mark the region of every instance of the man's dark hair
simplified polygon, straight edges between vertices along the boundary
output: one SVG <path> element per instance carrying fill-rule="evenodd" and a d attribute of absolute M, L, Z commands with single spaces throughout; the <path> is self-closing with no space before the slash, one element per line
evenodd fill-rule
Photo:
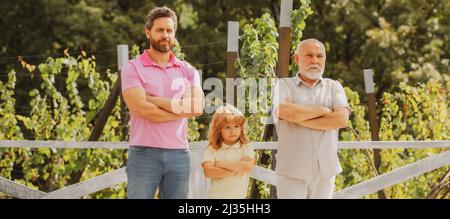
<path fill-rule="evenodd" d="M 168 17 L 172 19 L 174 21 L 174 25 L 175 31 L 177 28 L 177 16 L 174 11 L 169 8 L 165 6 L 161 7 L 157 7 L 151 10 L 146 17 L 145 26 L 146 29 L 151 30 L 151 29 L 153 25 L 153 21 L 158 18 L 164 17 Z"/>

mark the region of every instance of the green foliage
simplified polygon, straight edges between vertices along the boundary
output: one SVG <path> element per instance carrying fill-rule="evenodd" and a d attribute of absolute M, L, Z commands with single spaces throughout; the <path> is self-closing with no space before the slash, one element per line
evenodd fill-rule
<path fill-rule="evenodd" d="M 311 5 L 311 1 L 309 0 L 300 0 L 301 5 L 299 9 L 294 9 L 292 12 L 292 31 L 291 54 L 294 54 L 295 50 L 296 47 L 301 40 L 303 36 L 303 32 L 306 27 L 306 19 L 310 16 L 314 14 L 314 13 L 310 5 Z"/>
<path fill-rule="evenodd" d="M 278 59 L 277 55 L 278 43 L 275 39 L 278 35 L 276 26 L 274 21 L 269 14 L 264 14 L 260 19 L 256 19 L 254 23 L 246 25 L 243 30 L 243 34 L 241 38 L 242 42 L 242 46 L 239 59 L 237 60 L 239 76 L 246 81 L 246 79 L 258 79 L 262 78 L 267 79 L 271 79 L 276 78 L 275 67 Z M 261 137 L 263 133 L 265 121 L 262 119 L 268 115 L 259 108 L 258 107 L 259 112 L 257 112 L 252 115 L 247 114 L 248 118 L 248 122 L 249 138 L 253 141 L 262 141 Z M 248 110 L 252 105 L 255 106 L 264 98 L 270 101 L 270 92 L 267 92 L 265 97 L 259 94 L 258 99 L 253 99 L 258 102 L 247 101 L 245 106 Z M 242 83 L 240 88 L 244 89 L 245 94 L 251 95 L 250 88 L 251 85 Z M 270 83 L 267 83 L 267 90 L 270 90 Z"/>
<path fill-rule="evenodd" d="M 362 94 L 364 89 L 362 70 L 368 68 L 373 68 L 375 73 L 374 80 L 377 86 L 377 97 L 381 98 L 383 92 L 393 92 L 400 82 L 411 83 L 424 82 L 431 78 L 441 82 L 448 81 L 450 76 L 449 54 L 450 48 L 450 37 L 448 33 L 450 29 L 450 0 L 429 0 L 407 1 L 401 0 L 379 1 L 358 1 L 312 1 L 311 3 L 314 13 L 309 19 L 304 34 L 307 38 L 314 37 L 324 42 L 327 52 L 327 68 L 325 75 L 332 78 L 337 77 L 342 79 L 348 86 Z"/>
<path fill-rule="evenodd" d="M 450 126 L 448 118 L 448 110 L 449 94 L 448 84 L 444 85 L 434 80 L 429 80 L 426 84 L 420 83 L 415 86 L 410 86 L 404 83 L 400 84 L 398 91 L 391 93 L 384 93 L 380 106 L 381 115 L 380 122 L 380 140 L 387 141 L 408 141 L 431 140 L 446 140 L 450 139 L 448 135 Z M 339 154 L 343 171 L 336 179 L 337 191 L 375 176 L 374 172 L 370 165 L 371 151 L 365 153 L 361 150 L 340 150 Z M 390 187 L 386 191 L 389 198 L 424 198 L 441 177 L 448 171 L 448 167 L 443 167 L 438 169 Z M 405 165 L 444 151 L 444 149 L 415 149 L 400 148 L 396 149 L 381 149 L 382 163 L 380 174 L 388 172 Z M 360 104 L 356 93 L 345 87 L 346 93 L 353 111 L 349 125 L 355 129 L 362 140 L 370 140 L 369 124 L 364 120 L 365 109 Z M 349 130 L 341 130 L 340 140 L 351 141 L 356 140 L 356 136 Z M 377 195 L 371 194 L 364 198 L 375 198 Z"/>
<path fill-rule="evenodd" d="M 449 96 L 450 92 L 443 84 L 431 79 L 425 84 L 418 84 L 414 87 L 401 82 L 399 88 L 399 92 L 392 93 L 384 93 L 382 101 L 383 105 L 380 129 L 380 139 L 385 141 L 394 140 L 401 141 L 424 140 L 446 140 L 450 139 L 449 133 L 450 129 L 450 124 L 448 108 Z M 446 168 L 441 168 L 432 172 L 416 177 L 416 180 L 403 183 L 393 186 L 388 190 L 392 198 L 415 197 L 423 197 L 430 188 L 429 184 L 434 183 L 444 174 Z M 383 160 L 382 171 L 386 172 L 434 154 L 440 153 L 444 149 L 400 149 L 382 150 L 382 156 Z"/>
<path fill-rule="evenodd" d="M 300 0 L 301 5 L 299 9 L 294 9 L 292 12 L 292 18 L 291 16 L 292 24 L 292 30 L 291 51 L 291 57 L 293 56 L 297 49 L 297 45 L 301 40 L 303 36 L 303 31 L 305 30 L 306 26 L 306 19 L 313 14 L 313 11 L 310 5 L 312 1 L 308 0 Z M 290 72 L 294 73 L 298 71 L 298 67 L 296 63 L 292 62 L 289 68 Z"/>
<path fill-rule="evenodd" d="M 14 92 L 16 79 L 14 70 L 8 73 L 8 80 L 6 84 L 3 84 L 0 80 L 0 139 L 19 140 L 23 138 L 18 122 L 15 116 L 15 111 L 14 107 L 15 103 Z M 10 149 L 6 148 L 0 148 L 0 176 L 10 178 L 12 172 L 14 168 L 14 161 L 21 156 L 15 153 Z M 1 193 L 0 197 L 2 197 Z"/>
<path fill-rule="evenodd" d="M 15 104 L 14 93 L 15 71 L 10 71 L 7 85 L 1 85 L 2 97 L 5 101 L 0 106 L 0 112 L 4 114 L 1 118 L 2 122 L 2 134 L 1 139 L 23 139 L 23 133 L 27 133 L 27 139 L 47 140 L 83 141 L 88 139 L 96 117 L 108 98 L 112 85 L 117 79 L 119 75 L 106 72 L 106 80 L 101 79 L 101 75 L 96 70 L 95 57 L 87 57 L 83 54 L 77 58 L 71 57 L 67 52 L 64 58 L 48 58 L 46 62 L 39 64 L 32 80 L 40 81 L 40 88 L 29 90 L 31 112 L 27 115 L 16 115 L 14 111 Z M 82 150 L 77 149 L 21 148 L 4 148 L 0 150 L 1 166 L 1 175 L 17 181 L 26 185 L 45 191 L 52 191 L 72 183 L 75 172 L 82 171 L 82 180 L 101 174 L 113 169 L 123 166 L 125 155 L 125 150 L 88 149 Z M 120 141 L 122 138 L 120 130 L 120 101 L 118 101 L 104 128 L 103 133 L 99 140 L 104 141 Z M 78 85 L 84 85 L 89 92 L 89 96 L 81 97 L 78 90 Z M 106 193 L 94 194 L 89 197 L 105 197 Z M 65 87 L 59 88 L 55 85 L 65 83 Z"/>
<path fill-rule="evenodd" d="M 243 34 L 241 38 L 242 42 L 242 47 L 240 51 L 239 68 L 239 73 L 242 78 L 256 78 L 265 77 L 272 78 L 276 77 L 275 69 L 277 58 L 278 43 L 276 39 L 278 35 L 278 32 L 274 21 L 270 14 L 265 14 L 260 18 L 256 19 L 253 24 L 247 24 L 243 29 Z"/>
<path fill-rule="evenodd" d="M 4 84 L 0 81 L 0 113 L 0 139 L 12 139 L 10 140 L 18 139 L 22 139 L 22 135 L 15 116 L 15 107 L 14 109 L 15 104 L 14 91 L 16 84 L 16 78 L 15 71 L 11 70 L 8 74 L 8 80 L 6 84 Z"/>

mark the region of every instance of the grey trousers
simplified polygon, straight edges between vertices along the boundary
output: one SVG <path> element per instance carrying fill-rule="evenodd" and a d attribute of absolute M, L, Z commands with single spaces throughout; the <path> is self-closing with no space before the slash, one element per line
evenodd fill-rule
<path fill-rule="evenodd" d="M 277 195 L 278 199 L 332 199 L 335 186 L 335 176 L 327 177 L 317 177 L 312 180 L 301 180 L 292 178 L 282 175 L 277 174 L 276 179 L 276 183 Z"/>

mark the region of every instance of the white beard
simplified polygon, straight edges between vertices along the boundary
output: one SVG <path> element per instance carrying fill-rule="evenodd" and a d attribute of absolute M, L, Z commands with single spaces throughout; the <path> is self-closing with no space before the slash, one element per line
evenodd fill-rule
<path fill-rule="evenodd" d="M 301 74 L 305 77 L 311 80 L 319 80 L 322 76 L 324 72 L 324 70 L 319 70 L 321 71 L 302 71 Z"/>

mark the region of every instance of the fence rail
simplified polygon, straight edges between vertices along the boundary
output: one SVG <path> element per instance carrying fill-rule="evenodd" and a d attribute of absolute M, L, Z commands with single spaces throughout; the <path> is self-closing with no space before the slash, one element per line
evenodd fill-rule
<path fill-rule="evenodd" d="M 126 149 L 129 147 L 128 142 L 112 142 L 90 141 L 44 141 L 22 140 L 0 140 L 0 147 L 15 148 L 13 147 L 28 148 L 63 148 L 67 149 L 71 148 L 86 149 L 91 148 L 120 149 Z M 404 148 L 450 148 L 450 141 L 338 141 L 338 149 L 381 149 Z M 252 142 L 250 143 L 255 149 L 260 150 L 268 149 L 277 150 L 277 142 Z M 206 145 L 206 140 L 201 142 L 194 142 L 190 143 L 190 150 L 203 150 Z"/>
<path fill-rule="evenodd" d="M 30 199 L 45 198 L 63 198 L 67 199 L 74 198 L 79 198 L 126 181 L 125 166 L 99 176 L 47 193 L 33 189 L 21 184 L 2 177 L 0 177 L 0 191 L 18 198 Z M 441 167 L 450 164 L 450 150 L 443 152 L 404 166 L 384 174 L 344 189 L 335 193 L 334 198 L 344 199 L 347 198 L 359 198 L 377 191 Z M 127 142 L 109 142 L 87 141 L 42 141 L 20 140 L 0 140 L 0 148 L 4 147 L 11 148 L 49 148 L 72 149 L 126 149 L 129 147 Z M 412 148 L 416 149 L 423 148 L 450 148 L 450 141 L 342 141 L 338 142 L 338 149 L 377 149 Z M 205 178 L 200 164 L 204 150 L 206 146 L 207 142 L 194 142 L 190 144 L 191 157 L 190 191 L 189 198 L 205 198 L 210 184 L 209 179 Z M 257 165 L 250 174 L 251 177 L 275 186 L 276 173 L 273 171 Z M 277 142 L 251 142 L 250 144 L 257 150 L 277 150 Z"/>

